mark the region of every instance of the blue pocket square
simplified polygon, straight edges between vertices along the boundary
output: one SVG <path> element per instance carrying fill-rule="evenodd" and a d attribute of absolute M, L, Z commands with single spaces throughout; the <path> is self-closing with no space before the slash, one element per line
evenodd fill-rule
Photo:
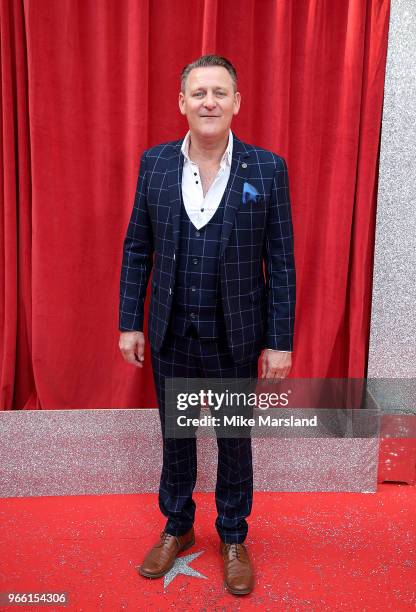
<path fill-rule="evenodd" d="M 251 201 L 255 202 L 260 195 L 259 193 L 254 186 L 247 182 L 244 182 L 243 189 L 242 199 L 242 203 L 245 204 Z"/>

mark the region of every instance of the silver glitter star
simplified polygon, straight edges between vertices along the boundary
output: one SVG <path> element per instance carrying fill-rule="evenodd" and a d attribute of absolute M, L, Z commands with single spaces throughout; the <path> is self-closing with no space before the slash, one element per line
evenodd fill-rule
<path fill-rule="evenodd" d="M 203 578 L 205 579 L 208 578 L 189 566 L 192 561 L 201 555 L 204 551 L 199 552 L 176 558 L 175 563 L 171 570 L 165 574 L 164 579 L 164 589 L 168 586 L 178 574 L 182 574 L 199 578 Z"/>

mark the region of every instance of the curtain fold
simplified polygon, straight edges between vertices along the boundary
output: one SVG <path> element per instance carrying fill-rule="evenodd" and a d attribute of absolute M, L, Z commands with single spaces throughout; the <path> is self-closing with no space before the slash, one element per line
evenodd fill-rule
<path fill-rule="evenodd" d="M 390 5 L 388 0 L 304 0 L 296 1 L 252 0 L 126 0 L 122 3 L 66 0 L 0 0 L 1 56 L 1 258 L 0 385 L 2 409 L 50 409 L 156 407 L 148 345 L 144 370 L 127 367 L 118 351 L 118 293 L 123 240 L 132 207 L 141 152 L 150 145 L 182 137 L 188 128 L 178 109 L 179 76 L 183 66 L 205 52 L 226 55 L 237 68 L 243 106 L 232 127 L 239 138 L 282 154 L 288 163 L 293 213 L 298 289 L 293 377 L 360 377 L 365 375 L 369 334 L 378 159 Z"/>
<path fill-rule="evenodd" d="M 2 276 L 0 306 L 0 407 L 39 409 L 33 369 L 32 337 L 32 253 L 31 162 L 31 149 L 28 104 L 28 74 L 26 28 L 23 6 L 19 0 L 12 2 L 1 0 L 0 8 L 1 114 L 1 207 L 2 227 L 0 231 Z"/>

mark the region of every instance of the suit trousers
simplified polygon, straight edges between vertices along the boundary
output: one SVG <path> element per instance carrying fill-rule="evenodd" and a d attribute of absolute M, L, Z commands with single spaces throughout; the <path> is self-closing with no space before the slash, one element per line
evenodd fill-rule
<path fill-rule="evenodd" d="M 165 414 L 165 378 L 237 378 L 256 379 L 258 374 L 258 358 L 242 364 L 235 364 L 230 353 L 225 337 L 208 340 L 198 338 L 196 333 L 182 337 L 175 335 L 169 329 L 160 352 L 152 351 L 152 363 L 159 408 L 163 440 L 163 464 L 158 498 L 160 510 L 167 519 L 165 530 L 174 535 L 182 535 L 190 529 L 194 522 L 196 505 L 192 496 L 197 477 L 197 455 L 196 438 L 165 438 L 164 418 Z M 215 496 L 217 515 L 215 526 L 220 538 L 227 543 L 242 543 L 247 536 L 248 526 L 246 518 L 251 512 L 253 496 L 253 476 L 251 438 L 225 438 L 217 437 L 218 460 Z"/>

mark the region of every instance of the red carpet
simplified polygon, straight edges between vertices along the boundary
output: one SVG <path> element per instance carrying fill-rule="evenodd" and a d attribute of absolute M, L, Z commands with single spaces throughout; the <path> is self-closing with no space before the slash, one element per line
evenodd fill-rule
<path fill-rule="evenodd" d="M 0 609 L 33 610 L 105 611 L 132 610 L 252 610 L 338 610 L 355 611 L 416 610 L 416 488 L 407 485 L 379 484 L 378 494 L 334 493 L 256 493 L 247 542 L 256 570 L 256 587 L 252 594 L 238 598 L 226 592 L 223 586 L 221 561 L 214 524 L 215 510 L 213 494 L 197 494 L 196 544 L 180 556 L 201 552 L 188 565 L 207 578 L 178 574 L 164 590 L 164 579 L 150 580 L 141 577 L 136 570 L 146 549 L 157 539 L 165 521 L 157 510 L 157 495 L 129 495 L 3 499 L 1 503 L 1 591 L 69 592 L 70 603 L 66 608 L 31 606 Z"/>

